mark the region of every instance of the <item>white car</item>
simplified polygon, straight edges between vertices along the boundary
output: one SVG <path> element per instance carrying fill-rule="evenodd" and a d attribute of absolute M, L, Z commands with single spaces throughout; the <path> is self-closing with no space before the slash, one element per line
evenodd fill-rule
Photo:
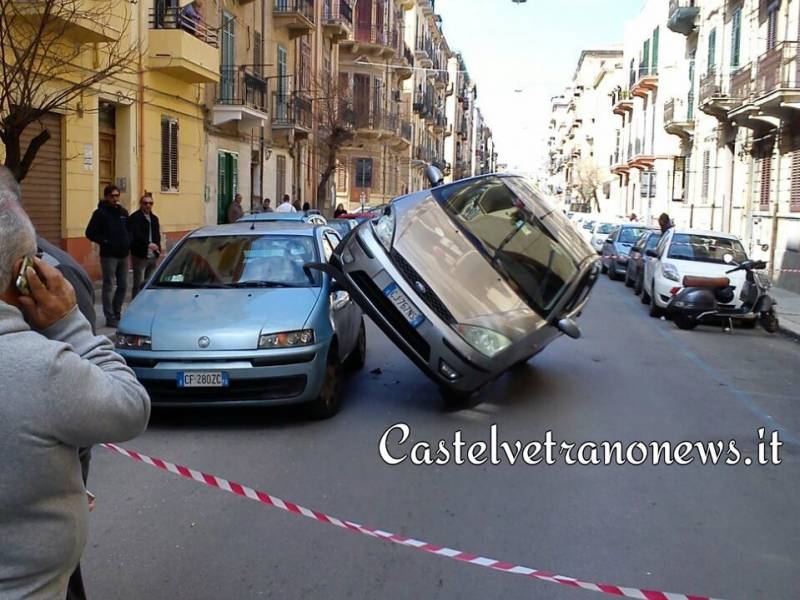
<path fill-rule="evenodd" d="M 747 259 L 745 251 L 738 237 L 728 233 L 671 228 L 662 238 L 655 250 L 648 250 L 647 255 L 653 259 L 645 262 L 641 303 L 650 305 L 650 316 L 660 317 L 671 299 L 683 286 L 684 276 L 711 277 L 727 277 L 734 288 L 734 308 L 740 304 L 739 294 L 745 279 L 744 271 L 727 273 L 732 267 L 724 261 L 725 254 L 732 254 L 735 262 L 739 263 Z"/>
<path fill-rule="evenodd" d="M 591 232 L 590 243 L 594 250 L 599 254 L 602 253 L 603 245 L 610 234 L 618 224 L 617 222 L 599 220 L 594 222 Z"/>

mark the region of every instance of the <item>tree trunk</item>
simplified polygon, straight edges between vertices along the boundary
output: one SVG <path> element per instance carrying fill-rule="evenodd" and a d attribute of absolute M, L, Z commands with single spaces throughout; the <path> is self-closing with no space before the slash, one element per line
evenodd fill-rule
<path fill-rule="evenodd" d="M 46 129 L 37 134 L 30 142 L 23 156 L 21 154 L 20 131 L 15 129 L 6 131 L 2 137 L 6 150 L 6 155 L 4 164 L 12 173 L 17 181 L 21 183 L 28 173 L 38 152 L 41 148 L 51 137 L 49 131 Z"/>

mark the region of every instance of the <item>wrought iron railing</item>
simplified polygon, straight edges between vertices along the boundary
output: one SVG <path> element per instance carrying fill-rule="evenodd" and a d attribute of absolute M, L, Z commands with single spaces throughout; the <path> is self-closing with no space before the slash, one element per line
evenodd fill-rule
<path fill-rule="evenodd" d="M 168 6 L 163 2 L 156 1 L 154 8 L 149 10 L 149 29 L 166 29 L 183 30 L 204 42 L 214 47 L 218 47 L 218 37 L 217 30 L 213 28 L 201 18 L 186 7 Z"/>
<path fill-rule="evenodd" d="M 323 22 L 326 24 L 344 24 L 352 29 L 353 22 L 353 11 L 349 0 L 324 0 L 323 11 Z"/>
<path fill-rule="evenodd" d="M 267 111 L 267 83 L 265 79 L 247 70 L 245 66 L 236 67 L 221 67 L 220 72 L 220 81 L 216 86 L 216 103 L 224 105 L 241 105 L 265 112 Z"/>
<path fill-rule="evenodd" d="M 749 100 L 753 91 L 752 86 L 752 66 L 749 64 L 738 69 L 732 74 L 730 87 L 731 93 L 731 97 L 740 100 L 744 102 Z"/>
<path fill-rule="evenodd" d="M 313 23 L 314 21 L 314 0 L 274 0 L 273 13 L 279 15 L 299 14 L 301 15 Z"/>
<path fill-rule="evenodd" d="M 297 127 L 310 130 L 312 123 L 312 110 L 311 101 L 296 94 L 273 92 L 272 97 L 272 122 L 274 127 Z"/>
<path fill-rule="evenodd" d="M 759 59 L 756 80 L 756 94 L 760 96 L 766 95 L 779 89 L 797 89 L 800 85 L 800 61 L 798 61 L 798 41 L 785 41 L 777 44 L 775 48 L 762 55 Z"/>

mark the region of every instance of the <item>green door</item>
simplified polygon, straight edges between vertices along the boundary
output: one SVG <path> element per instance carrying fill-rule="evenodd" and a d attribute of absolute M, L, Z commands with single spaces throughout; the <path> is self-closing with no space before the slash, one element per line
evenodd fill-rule
<path fill-rule="evenodd" d="M 218 153 L 218 180 L 217 184 L 218 198 L 218 224 L 223 224 L 227 223 L 227 211 L 236 193 L 238 193 L 238 155 L 231 153 L 222 151 Z"/>

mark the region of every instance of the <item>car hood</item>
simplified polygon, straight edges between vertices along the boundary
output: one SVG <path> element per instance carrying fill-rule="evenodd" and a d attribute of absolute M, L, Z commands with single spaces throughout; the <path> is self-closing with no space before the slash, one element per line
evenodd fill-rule
<path fill-rule="evenodd" d="M 723 277 L 729 278 L 732 285 L 738 288 L 743 284 L 746 275 L 744 271 L 739 271 L 728 274 L 727 271 L 734 267 L 730 265 L 681 260 L 666 258 L 663 262 L 674 264 L 680 274 L 681 278 L 685 276 L 706 277 L 714 278 Z"/>
<path fill-rule="evenodd" d="M 434 199 L 429 195 L 421 201 L 416 197 L 401 198 L 393 203 L 397 218 L 396 229 L 393 249 L 412 265 L 425 284 L 444 303 L 458 323 L 485 327 L 501 333 L 513 341 L 519 340 L 546 324 L 544 319 L 531 310 L 460 231 Z"/>
<path fill-rule="evenodd" d="M 207 290 L 175 289 L 148 289 L 141 292 L 129 308 L 120 324 L 120 330 L 131 334 L 150 335 L 153 351 L 199 351 L 198 338 L 209 337 L 208 351 L 257 349 L 259 333 L 297 330 L 303 328 L 319 298 L 320 288 L 278 288 L 274 289 L 217 289 Z"/>

